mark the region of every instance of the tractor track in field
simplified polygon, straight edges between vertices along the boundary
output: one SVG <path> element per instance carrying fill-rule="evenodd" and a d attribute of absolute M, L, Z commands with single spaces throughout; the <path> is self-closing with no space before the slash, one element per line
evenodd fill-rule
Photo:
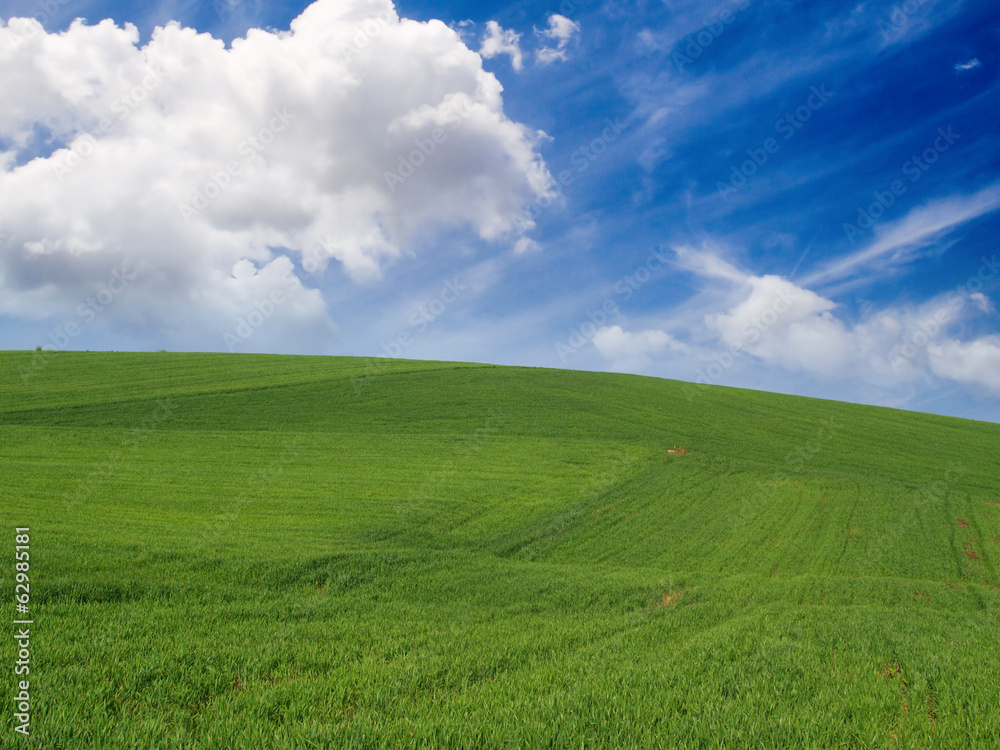
<path fill-rule="evenodd" d="M 952 506 L 952 494 L 951 489 L 947 490 L 943 499 L 943 504 L 945 512 L 945 520 L 948 525 L 948 543 L 951 557 L 954 561 L 954 573 L 958 579 L 962 579 L 964 575 L 964 567 L 962 558 L 956 546 L 957 524 L 955 518 L 954 509 Z"/>
<path fill-rule="evenodd" d="M 607 504 L 607 499 L 623 486 L 631 482 L 652 464 L 651 459 L 627 455 L 594 484 L 598 485 L 584 492 L 586 499 L 575 504 L 561 512 L 553 515 L 544 521 L 544 528 L 539 530 L 539 523 L 520 531 L 524 535 L 520 540 L 505 546 L 496 552 L 497 556 L 504 558 L 512 558 L 529 548 L 538 546 L 576 528 L 580 522 Z M 646 467 L 635 468 L 636 462 L 645 462 Z M 607 479 L 607 474 L 613 475 Z"/>
<path fill-rule="evenodd" d="M 964 521 L 964 516 L 958 516 L 953 501 L 956 497 L 950 488 L 945 496 L 946 521 L 949 527 L 948 540 L 950 551 L 955 563 L 955 574 L 957 579 L 962 582 L 962 587 L 974 597 L 978 608 L 984 611 L 988 608 L 978 585 L 972 586 L 964 585 L 971 579 L 978 584 L 981 580 L 981 576 L 973 576 L 969 574 L 967 565 L 970 561 L 968 553 L 970 543 L 964 542 L 961 551 L 958 547 L 960 528 L 971 528 L 968 522 Z M 977 559 L 982 560 L 981 553 Z"/>
<path fill-rule="evenodd" d="M 782 552 L 780 553 L 771 569 L 770 576 L 774 577 L 793 553 L 792 544 L 787 543 L 791 536 L 789 529 L 792 525 L 793 521 L 797 516 L 803 504 L 803 496 L 802 487 L 798 486 L 799 493 L 794 505 L 781 524 L 782 538 L 787 542 L 781 545 Z M 800 486 L 800 481 L 795 483 Z"/>
<path fill-rule="evenodd" d="M 971 560 L 975 560 L 980 568 L 980 575 L 992 585 L 996 585 L 996 570 L 987 551 L 990 547 L 984 542 L 990 538 L 985 533 L 975 513 L 970 512 L 962 517 L 968 518 L 969 530 L 974 536 L 974 545 L 971 541 L 967 541 L 963 544 L 962 557 L 967 558 L 961 564 L 968 566 Z M 975 552 L 975 557 L 969 552 Z"/>
<path fill-rule="evenodd" d="M 118 395 L 92 393 L 94 398 L 85 402 L 65 403 L 54 403 L 50 405 L 0 409 L 0 424 L 35 424 L 33 417 L 48 416 L 54 413 L 74 413 L 99 407 L 117 407 L 131 404 L 154 403 L 159 400 L 175 399 L 180 400 L 211 396 L 220 396 L 294 389 L 325 384 L 350 384 L 361 377 L 378 378 L 402 375 L 412 375 L 436 372 L 479 369 L 476 365 L 469 366 L 461 365 L 403 370 L 390 370 L 380 374 L 367 376 L 353 372 L 341 375 L 327 374 L 289 381 L 281 381 L 258 384 L 243 384 L 227 387 L 214 386 L 207 383 L 195 386 L 189 390 L 178 390 L 167 385 L 158 390 L 156 386 L 149 386 L 153 393 L 139 391 Z M 135 388 L 145 388 L 144 384 Z"/>
<path fill-rule="evenodd" d="M 859 503 L 861 498 L 861 492 L 860 483 L 854 482 L 857 490 L 857 495 L 849 513 L 846 526 L 846 534 L 843 546 L 840 554 L 838 557 L 836 569 L 839 570 L 841 563 L 846 555 L 847 549 L 851 538 L 850 531 L 853 526 L 853 520 Z"/>

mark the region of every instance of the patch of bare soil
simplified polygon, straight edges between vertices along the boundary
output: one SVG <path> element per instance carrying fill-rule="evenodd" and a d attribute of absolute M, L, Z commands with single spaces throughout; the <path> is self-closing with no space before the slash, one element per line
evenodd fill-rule
<path fill-rule="evenodd" d="M 683 589 L 678 589 L 671 591 L 665 592 L 659 601 L 658 606 L 662 607 L 676 605 L 683 596 L 685 592 Z"/>

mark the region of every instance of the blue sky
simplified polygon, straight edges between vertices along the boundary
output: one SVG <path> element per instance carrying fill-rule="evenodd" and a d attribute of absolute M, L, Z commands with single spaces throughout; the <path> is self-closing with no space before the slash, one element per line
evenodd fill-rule
<path fill-rule="evenodd" d="M 391 3 L 374 0 L 290 4 L 229 0 L 153 4 L 29 0 L 3 3 L 0 18 L 35 17 L 42 27 L 11 21 L 4 31 L 7 116 L 1 117 L 0 246 L 0 348 L 254 351 L 411 357 L 632 372 L 1000 421 L 1000 168 L 1000 8 L 991 2 L 827 3 L 730 2 Z M 191 197 L 198 188 L 221 192 L 200 206 Z M 262 132 L 274 145 L 246 139 Z"/>

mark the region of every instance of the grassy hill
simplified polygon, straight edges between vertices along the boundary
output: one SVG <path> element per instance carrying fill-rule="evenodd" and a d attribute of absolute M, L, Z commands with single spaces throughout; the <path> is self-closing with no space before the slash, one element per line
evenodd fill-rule
<path fill-rule="evenodd" d="M 15 527 L 30 527 L 31 739 L 13 733 L 14 676 L 3 679 L 0 747 L 88 748 L 541 747 L 993 747 L 1000 734 L 1000 469 L 1000 425 L 817 400 L 624 375 L 398 360 L 240 355 L 0 352 L 0 507 L 4 523 L 2 591 L 13 600 Z M 4 670 L 16 660 L 16 642 L 3 638 Z"/>

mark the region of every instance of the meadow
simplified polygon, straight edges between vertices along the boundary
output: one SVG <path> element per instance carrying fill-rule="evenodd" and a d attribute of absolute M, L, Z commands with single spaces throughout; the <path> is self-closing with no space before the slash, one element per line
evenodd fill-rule
<path fill-rule="evenodd" d="M 31 723 L 27 739 L 14 731 L 16 641 L 4 637 L 0 748 L 991 748 L 1000 736 L 1000 469 L 1000 425 L 888 409 L 626 375 L 439 362 L 327 357 L 158 353 L 0 352 L 0 493 L 2 590 L 15 620 L 15 527 L 30 527 Z"/>

